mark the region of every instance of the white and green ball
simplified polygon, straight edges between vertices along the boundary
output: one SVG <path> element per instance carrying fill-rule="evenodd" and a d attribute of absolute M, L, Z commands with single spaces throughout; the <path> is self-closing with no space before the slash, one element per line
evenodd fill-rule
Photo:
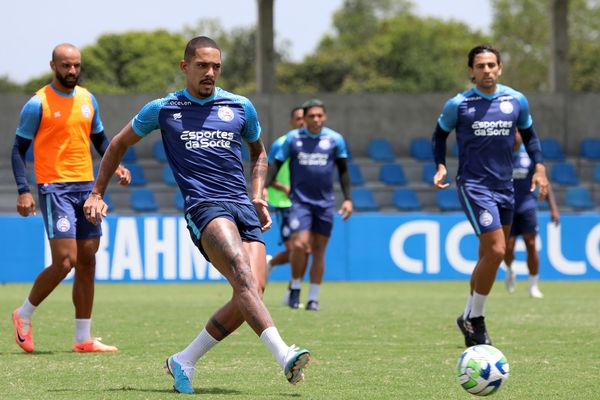
<path fill-rule="evenodd" d="M 507 360 L 503 353 L 495 347 L 487 345 L 477 345 L 468 348 L 463 352 L 459 358 L 457 366 L 457 375 L 460 385 L 469 393 L 480 396 L 486 396 L 496 392 L 508 378 L 509 374 L 509 365 Z"/>

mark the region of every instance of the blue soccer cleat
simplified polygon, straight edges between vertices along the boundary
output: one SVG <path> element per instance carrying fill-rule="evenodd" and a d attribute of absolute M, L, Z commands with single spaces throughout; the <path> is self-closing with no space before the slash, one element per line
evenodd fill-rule
<path fill-rule="evenodd" d="M 300 350 L 299 348 L 292 344 L 288 350 L 288 356 L 286 357 L 287 361 L 284 370 L 284 374 L 289 382 L 294 385 L 298 382 L 304 380 L 304 370 L 308 365 L 310 361 L 310 352 L 305 349 Z"/>
<path fill-rule="evenodd" d="M 173 387 L 176 392 L 188 394 L 193 394 L 194 392 L 192 385 L 192 379 L 195 369 L 192 365 L 186 365 L 185 363 L 181 363 L 176 360 L 174 356 L 167 357 L 167 359 L 164 367 L 173 378 L 174 382 Z"/>

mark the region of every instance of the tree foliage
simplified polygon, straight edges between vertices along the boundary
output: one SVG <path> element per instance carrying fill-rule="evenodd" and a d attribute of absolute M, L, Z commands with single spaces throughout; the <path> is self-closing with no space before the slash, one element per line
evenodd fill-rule
<path fill-rule="evenodd" d="M 495 44 L 501 51 L 504 61 L 503 81 L 524 91 L 534 91 L 543 92 L 549 89 L 550 41 L 549 33 L 550 27 L 550 3 L 546 0 L 494 0 L 492 4 L 494 11 L 493 34 L 496 39 Z M 600 57 L 600 1 L 578 0 L 569 1 L 568 33 L 569 37 L 569 80 L 571 91 L 600 91 L 600 65 L 596 62 Z"/>
<path fill-rule="evenodd" d="M 301 92 L 341 92 L 348 93 L 371 92 L 424 92 L 459 90 L 467 85 L 466 68 L 466 55 L 473 46 L 489 39 L 479 32 L 470 30 L 466 24 L 432 18 L 422 18 L 413 14 L 410 1 L 384 1 L 346 0 L 342 8 L 334 16 L 335 34 L 323 38 L 315 54 L 307 57 L 302 63 L 281 65 L 278 71 L 281 90 Z"/>
<path fill-rule="evenodd" d="M 7 76 L 0 76 L 0 93 L 21 92 L 22 90 L 22 86 L 17 83 L 13 81 Z"/>

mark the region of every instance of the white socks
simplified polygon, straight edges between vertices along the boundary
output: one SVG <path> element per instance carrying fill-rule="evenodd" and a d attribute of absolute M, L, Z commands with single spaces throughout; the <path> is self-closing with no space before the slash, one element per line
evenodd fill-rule
<path fill-rule="evenodd" d="M 263 331 L 260 336 L 260 338 L 270 350 L 279 364 L 283 371 L 285 367 L 286 357 L 288 349 L 289 348 L 283 340 L 275 326 L 271 326 Z"/>
<path fill-rule="evenodd" d="M 472 297 L 472 305 L 471 310 L 469 314 L 469 318 L 479 317 L 484 315 L 484 307 L 488 296 L 486 295 L 482 295 L 475 292 L 473 292 Z"/>
<path fill-rule="evenodd" d="M 309 287 L 309 292 L 308 301 L 318 301 L 318 297 L 320 288 L 320 284 L 315 284 L 311 283 Z"/>
<path fill-rule="evenodd" d="M 538 285 L 539 275 L 530 275 L 529 278 L 529 287 L 535 287 Z"/>
<path fill-rule="evenodd" d="M 31 321 L 33 314 L 35 311 L 37 307 L 31 304 L 28 298 L 26 298 L 19 310 L 18 314 L 20 318 L 26 320 Z"/>
<path fill-rule="evenodd" d="M 473 298 L 472 294 L 469 294 L 463 315 L 463 319 L 466 320 L 470 317 L 469 316 L 472 306 L 472 302 Z"/>
<path fill-rule="evenodd" d="M 86 340 L 91 339 L 91 319 L 75 319 L 75 326 L 76 330 L 75 335 L 75 339 L 78 344 Z"/>
<path fill-rule="evenodd" d="M 300 279 L 291 279 L 290 284 L 290 289 L 301 289 L 302 280 Z"/>
<path fill-rule="evenodd" d="M 200 333 L 184 350 L 177 354 L 177 359 L 182 362 L 188 362 L 195 365 L 200 358 L 219 342 L 210 335 L 204 328 Z"/>

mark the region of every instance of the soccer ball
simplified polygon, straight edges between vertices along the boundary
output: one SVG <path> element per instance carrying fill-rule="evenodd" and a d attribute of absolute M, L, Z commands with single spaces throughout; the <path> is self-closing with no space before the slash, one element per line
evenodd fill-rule
<path fill-rule="evenodd" d="M 457 375 L 460 385 L 469 393 L 480 396 L 486 396 L 495 393 L 508 378 L 509 374 L 509 365 L 507 360 L 501 351 L 492 346 L 486 345 L 476 345 L 466 349 L 459 358 L 457 365 Z"/>

